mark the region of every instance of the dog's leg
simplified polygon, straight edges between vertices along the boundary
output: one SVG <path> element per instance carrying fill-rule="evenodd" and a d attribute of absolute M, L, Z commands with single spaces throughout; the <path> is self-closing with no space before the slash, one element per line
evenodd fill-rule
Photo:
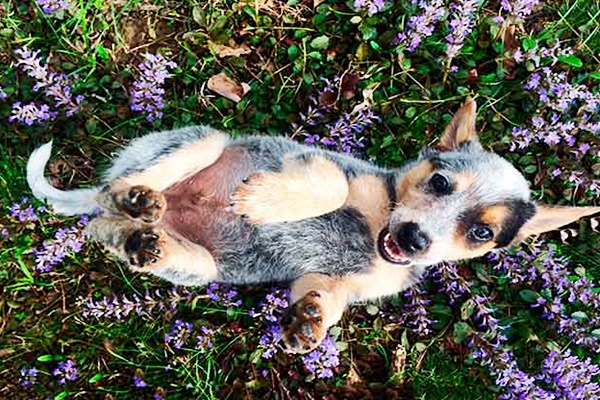
<path fill-rule="evenodd" d="M 170 273 L 187 276 L 194 276 L 196 282 L 214 280 L 218 275 L 215 260 L 207 249 L 202 246 L 174 236 L 158 227 L 134 221 L 130 221 L 118 216 L 109 216 L 93 218 L 86 228 L 86 234 L 100 243 L 119 258 L 127 263 L 133 270 L 141 272 L 153 272 L 162 269 L 161 275 L 167 273 L 163 270 L 168 268 Z"/>
<path fill-rule="evenodd" d="M 311 350 L 318 346 L 325 337 L 328 329 L 340 320 L 345 309 L 349 303 L 374 299 L 394 294 L 404 289 L 416 280 L 420 273 L 410 268 L 404 268 L 390 267 L 380 260 L 375 260 L 370 269 L 362 273 L 340 276 L 332 276 L 316 273 L 304 275 L 293 282 L 292 287 L 291 301 L 292 305 L 282 320 L 282 331 L 284 344 L 290 352 L 303 353 Z"/>
<path fill-rule="evenodd" d="M 322 215 L 333 211 L 344 205 L 349 194 L 348 181 L 344 173 L 336 163 L 322 154 L 304 153 L 285 158 L 281 172 L 260 172 L 250 176 L 248 180 L 237 188 L 233 196 L 233 209 L 236 214 L 247 216 L 250 221 L 257 224 L 262 224 L 301 220 Z"/>
<path fill-rule="evenodd" d="M 155 223 L 161 219 L 166 209 L 166 200 L 161 192 L 174 184 L 211 165 L 220 157 L 227 144 L 228 136 L 222 132 L 214 131 L 214 132 L 165 156 L 148 168 L 117 178 L 97 196 L 97 201 L 107 210 L 113 212 L 120 212 L 134 219 L 139 219 L 146 223 Z"/>

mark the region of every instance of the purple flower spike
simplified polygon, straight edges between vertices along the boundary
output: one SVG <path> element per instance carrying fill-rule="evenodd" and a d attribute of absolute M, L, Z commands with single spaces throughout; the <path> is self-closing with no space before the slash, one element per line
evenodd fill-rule
<path fill-rule="evenodd" d="M 42 9 L 46 14 L 51 14 L 59 10 L 65 10 L 69 9 L 69 5 L 67 1 L 63 0 L 37 0 L 37 3 Z"/>
<path fill-rule="evenodd" d="M 66 360 L 68 361 L 63 362 L 59 362 L 57 368 L 54 369 L 52 373 L 57 378 L 60 385 L 65 385 L 67 381 L 73 381 L 77 379 L 78 375 L 78 371 L 74 362 L 70 359 Z"/>
<path fill-rule="evenodd" d="M 422 10 L 421 14 L 413 16 L 407 22 L 405 31 L 398 34 L 397 39 L 398 43 L 406 47 L 408 52 L 413 52 L 417 49 L 424 39 L 432 35 L 434 31 L 435 27 L 439 20 L 446 16 L 447 10 L 443 0 L 434 0 L 432 1 L 419 1 L 417 6 Z"/>
<path fill-rule="evenodd" d="M 302 362 L 307 369 L 318 378 L 323 379 L 329 379 L 334 377 L 334 369 L 340 364 L 339 351 L 335 346 L 335 341 L 330 337 L 326 337 L 320 345 L 314 350 L 302 357 Z"/>
<path fill-rule="evenodd" d="M 177 64 L 171 61 L 167 61 L 162 55 L 145 54 L 145 61 L 139 65 L 139 69 L 142 73 L 140 77 L 134 82 L 130 97 L 130 110 L 147 113 L 146 119 L 150 122 L 163 117 L 162 110 L 165 106 L 163 96 L 165 92 L 162 86 L 167 78 L 170 76 L 168 70 L 177 68 Z"/>
<path fill-rule="evenodd" d="M 44 104 L 38 105 L 31 103 L 23 105 L 19 102 L 15 102 L 12 107 L 11 115 L 7 118 L 10 123 L 17 121 L 23 123 L 29 126 L 36 124 L 40 124 L 45 121 L 51 120 L 55 118 L 57 114 L 56 112 L 51 112 L 48 105 Z"/>

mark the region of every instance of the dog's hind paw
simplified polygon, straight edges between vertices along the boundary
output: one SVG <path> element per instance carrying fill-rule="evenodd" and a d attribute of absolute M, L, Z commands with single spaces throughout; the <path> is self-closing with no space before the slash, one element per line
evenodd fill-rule
<path fill-rule="evenodd" d="M 145 186 L 133 186 L 119 193 L 114 194 L 113 196 L 118 208 L 133 218 L 142 220 L 147 223 L 152 223 L 157 221 L 163 216 L 166 209 L 166 201 L 163 194 Z"/>
<path fill-rule="evenodd" d="M 161 248 L 163 243 L 163 233 L 160 231 L 152 229 L 142 229 L 134 231 L 126 240 L 125 245 L 125 251 L 131 267 L 136 268 L 143 268 L 148 265 L 156 263 L 160 258 L 162 254 Z"/>
<path fill-rule="evenodd" d="M 320 296 L 317 292 L 313 291 L 308 293 L 301 299 L 290 307 L 286 314 L 282 319 L 282 338 L 287 351 L 295 353 L 305 353 L 311 351 L 319 345 L 326 335 L 326 328 L 323 323 L 322 310 L 318 300 Z"/>

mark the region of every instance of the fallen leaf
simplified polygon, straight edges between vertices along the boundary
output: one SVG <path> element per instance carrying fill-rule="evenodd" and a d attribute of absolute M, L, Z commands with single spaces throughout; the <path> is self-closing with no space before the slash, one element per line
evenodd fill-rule
<path fill-rule="evenodd" d="M 208 89 L 212 91 L 237 103 L 237 102 L 241 101 L 242 96 L 250 90 L 250 86 L 245 83 L 239 84 L 222 72 L 218 74 L 213 76 L 208 80 L 207 85 Z"/>
<path fill-rule="evenodd" d="M 356 94 L 356 89 L 358 81 L 359 83 L 360 78 L 359 74 L 355 72 L 351 71 L 346 71 L 341 78 L 340 89 L 342 95 L 345 99 L 349 99 L 353 98 Z"/>
<path fill-rule="evenodd" d="M 407 352 L 405 347 L 401 345 L 398 345 L 394 353 L 393 358 L 393 365 L 392 365 L 394 373 L 399 376 L 403 374 L 405 369 L 406 363 Z"/>
<path fill-rule="evenodd" d="M 242 55 L 251 53 L 251 49 L 244 44 L 238 47 L 232 47 L 225 45 L 219 44 L 209 41 L 208 44 L 209 48 L 216 56 L 221 58 L 230 57 L 239 57 Z"/>
<path fill-rule="evenodd" d="M 346 384 L 351 385 L 362 384 L 363 382 L 361 378 L 357 372 L 354 367 L 351 367 L 346 377 Z"/>

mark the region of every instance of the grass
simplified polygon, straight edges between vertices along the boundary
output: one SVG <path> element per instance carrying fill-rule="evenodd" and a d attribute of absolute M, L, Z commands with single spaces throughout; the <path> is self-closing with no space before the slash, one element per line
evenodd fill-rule
<path fill-rule="evenodd" d="M 499 10 L 496 2 L 486 2 L 477 11 L 475 27 L 453 63 L 459 70 L 449 75 L 444 69 L 447 21 L 442 21 L 415 53 L 403 52 L 393 40 L 419 10 L 407 1 L 389 2 L 384 10 L 372 16 L 353 8 L 351 2 L 263 1 L 229 1 L 71 0 L 69 11 L 45 15 L 34 1 L 8 1 L 0 5 L 0 87 L 9 97 L 0 103 L 0 225 L 8 234 L 0 239 L 0 397 L 8 399 L 66 398 L 143 399 L 306 398 L 493 399 L 502 391 L 489 371 L 473 360 L 456 327 L 464 321 L 478 328 L 465 314 L 466 297 L 452 307 L 428 280 L 429 315 L 437 320 L 430 335 L 421 338 L 408 326 L 394 322 L 407 302 L 401 295 L 370 308 L 364 305 L 353 305 L 332 333 L 341 352 L 341 363 L 332 379 L 318 379 L 306 369 L 300 357 L 278 352 L 270 360 L 262 357 L 265 347 L 257 342 L 269 323 L 248 316 L 269 291 L 269 287 L 236 288 L 244 304 L 234 307 L 210 300 L 204 287 L 180 292 L 173 306 L 139 315 L 96 320 L 83 315 L 86 301 L 148 295 L 157 304 L 166 304 L 172 289 L 168 282 L 129 271 L 91 242 L 46 273 L 37 272 L 32 251 L 53 238 L 58 229 L 75 225 L 78 220 L 38 211 L 36 221 L 21 222 L 9 215 L 9 207 L 30 194 L 25 182 L 25 161 L 34 148 L 52 138 L 55 149 L 48 173 L 56 186 L 67 188 L 94 184 L 111 155 L 131 139 L 151 131 L 205 123 L 238 134 L 253 132 L 272 135 L 291 133 L 295 123 L 324 135 L 325 127 L 366 99 L 381 121 L 365 132 L 364 156 L 381 165 L 396 167 L 416 156 L 423 145 L 431 144 L 467 95 L 476 96 L 479 107 L 478 125 L 484 145 L 508 158 L 530 179 L 535 197 L 549 203 L 589 205 L 599 202 L 594 195 L 563 179 L 554 181 L 549 174 L 556 165 L 583 172 L 598 180 L 600 158 L 591 155 L 575 163 L 566 147 L 537 145 L 510 152 L 511 128 L 528 125 L 537 105 L 522 85 L 538 67 L 529 62 L 513 64 L 491 19 Z M 565 48 L 574 48 L 573 58 L 541 62 L 595 93 L 599 90 L 600 6 L 599 1 L 567 0 L 546 4 L 516 27 L 516 45 L 523 49 L 532 41 L 542 47 L 559 38 Z M 516 321 L 508 333 L 524 370 L 535 371 L 543 347 L 564 346 L 598 363 L 600 359 L 559 334 L 518 296 L 521 288 L 510 287 L 483 262 L 467 264 L 459 272 L 476 290 L 491 296 L 499 317 Z M 74 82 L 73 92 L 86 96 L 80 113 L 31 126 L 7 121 L 13 101 L 55 103 L 33 89 L 33 80 L 16 67 L 14 51 L 24 45 L 39 50 L 53 71 L 66 73 Z M 163 118 L 152 123 L 129 109 L 129 92 L 145 53 L 162 54 L 179 65 L 165 86 L 167 103 Z M 547 236 L 580 272 L 598 281 L 600 236 L 583 222 L 574 228 L 579 234 L 563 245 L 558 232 Z M 317 128 L 308 127 L 302 116 L 326 85 L 321 78 L 332 79 L 356 72 L 357 82 L 348 82 Z M 207 89 L 208 78 L 222 72 L 251 89 L 236 103 Z M 193 323 L 194 333 L 180 350 L 164 342 L 177 319 Z M 76 361 L 78 377 L 62 386 L 52 374 L 59 364 L 69 359 Z M 196 348 L 193 336 L 205 325 L 215 330 L 212 348 Z M 23 387 L 22 367 L 38 368 L 37 385 Z M 236 58 L 220 55 L 219 45 L 250 50 Z M 134 375 L 146 381 L 147 387 L 134 387 Z M 581 137 L 597 147 L 597 134 Z"/>

